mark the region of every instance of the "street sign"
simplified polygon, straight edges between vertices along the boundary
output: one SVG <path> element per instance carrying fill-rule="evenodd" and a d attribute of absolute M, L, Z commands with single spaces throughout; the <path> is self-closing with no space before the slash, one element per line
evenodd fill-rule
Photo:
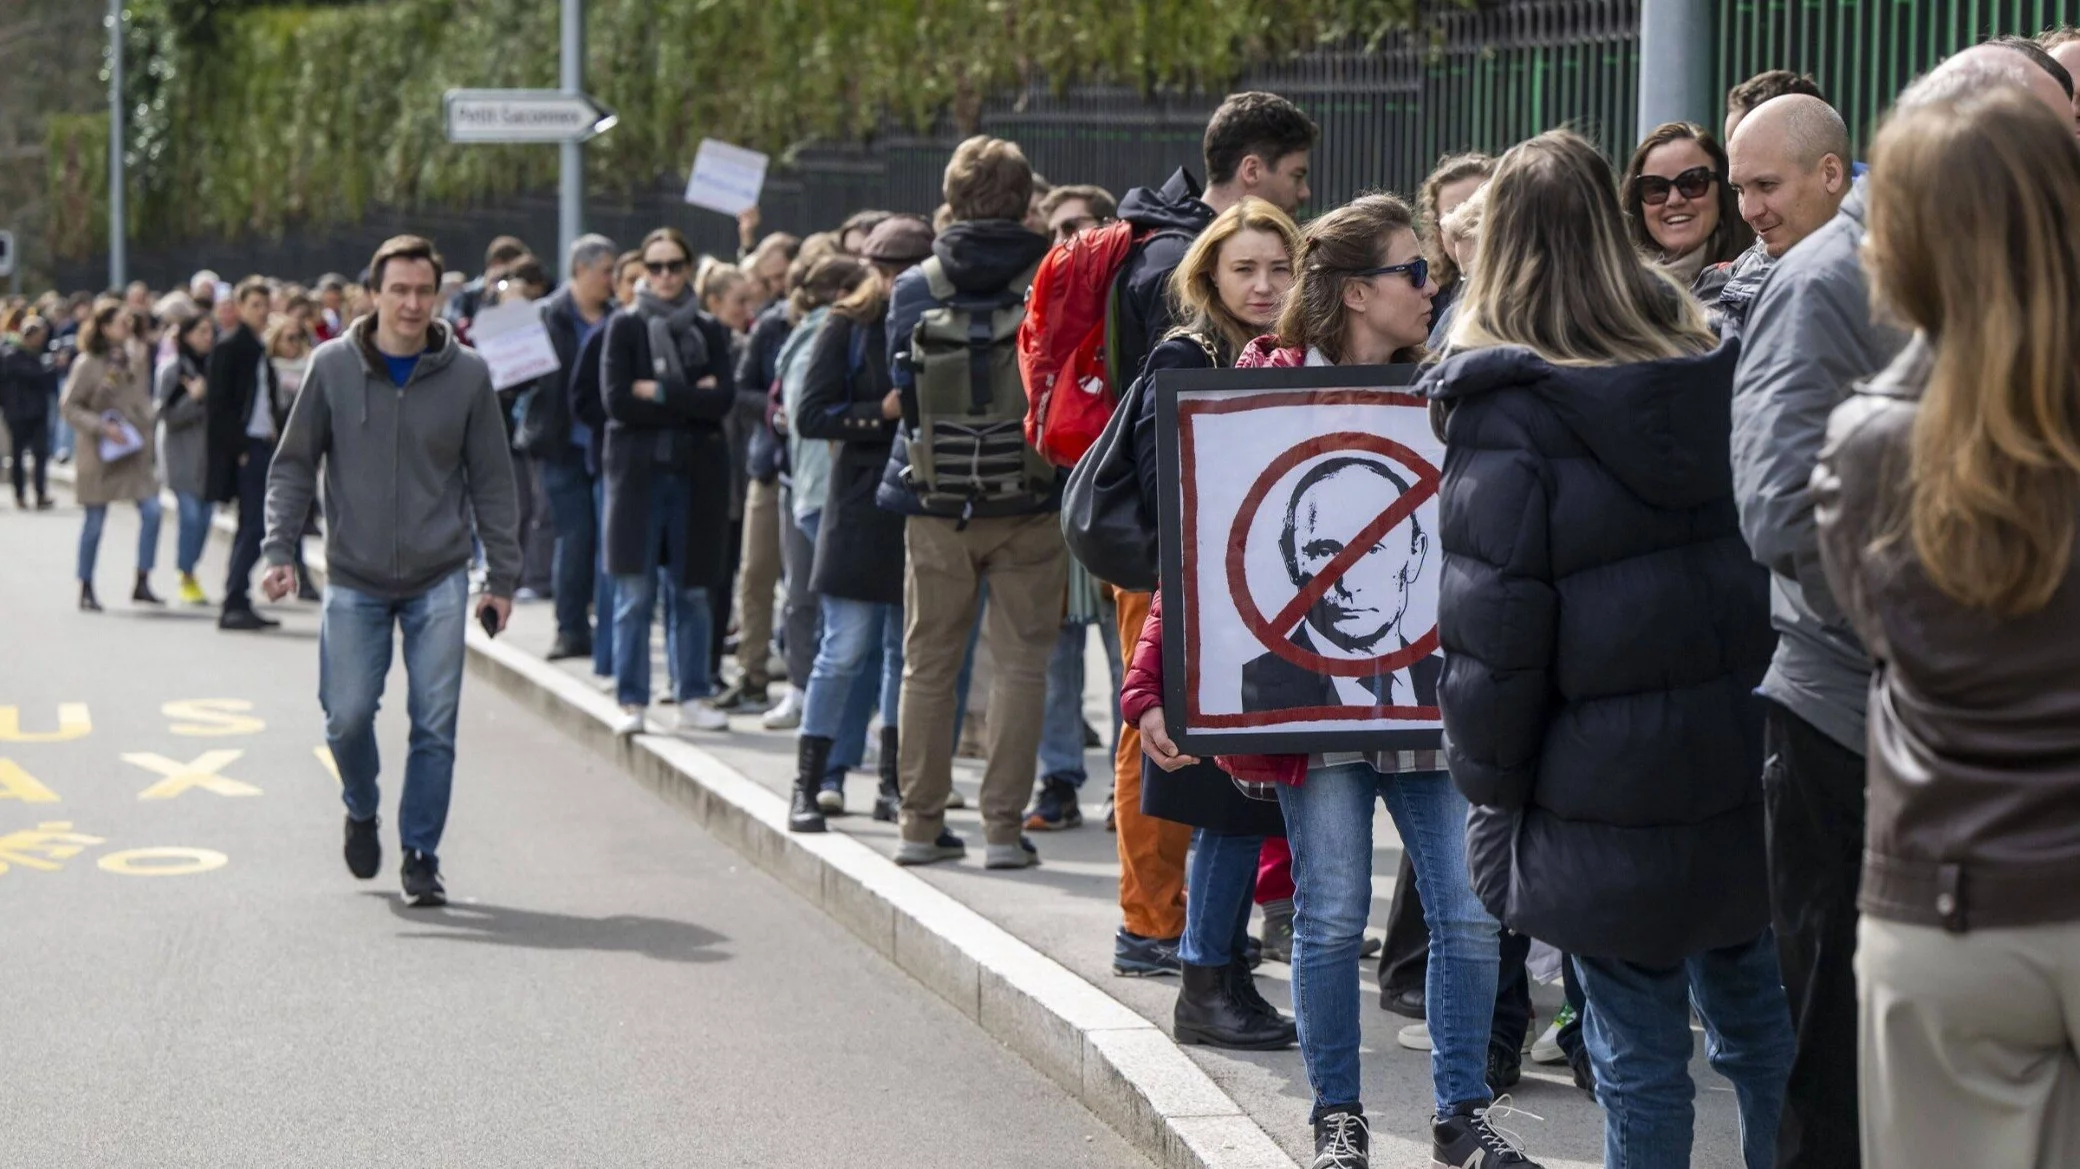
<path fill-rule="evenodd" d="M 453 143 L 557 143 L 585 141 L 617 124 L 618 115 L 588 96 L 551 90 L 513 89 L 451 89 L 444 96 L 447 137 Z"/>
<path fill-rule="evenodd" d="M 17 261 L 15 239 L 11 231 L 0 230 L 0 277 L 10 277 L 14 275 Z"/>

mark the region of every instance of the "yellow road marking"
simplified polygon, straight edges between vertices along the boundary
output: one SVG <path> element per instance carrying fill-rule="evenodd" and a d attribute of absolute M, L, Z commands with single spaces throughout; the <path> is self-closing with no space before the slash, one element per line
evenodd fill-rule
<path fill-rule="evenodd" d="M 19 706 L 0 706 L 0 742 L 44 743 L 67 741 L 84 737 L 91 733 L 92 727 L 88 704 L 80 702 L 58 704 L 58 730 L 49 732 L 25 732 L 21 730 Z"/>
<path fill-rule="evenodd" d="M 124 875 L 153 877 L 191 875 L 210 871 L 227 865 L 229 859 L 225 854 L 207 849 L 175 847 L 150 847 L 125 850 L 104 855 L 97 860 L 97 866 L 103 870 Z"/>
<path fill-rule="evenodd" d="M 10 759 L 0 758 L 0 800 L 15 799 L 28 803 L 41 803 L 58 802 L 59 797 L 20 766 Z"/>
<path fill-rule="evenodd" d="M 225 797 L 258 796 L 264 793 L 258 787 L 218 774 L 220 769 L 242 757 L 243 750 L 217 750 L 203 753 L 190 763 L 181 763 L 153 753 L 127 753 L 120 756 L 124 761 L 166 777 L 139 794 L 139 800 L 158 800 L 171 799 L 192 788 L 201 788 Z"/>
<path fill-rule="evenodd" d="M 19 830 L 0 837 L 0 873 L 4 873 L 11 864 L 44 871 L 57 871 L 61 862 L 76 856 L 87 848 L 105 842 L 104 838 L 71 832 L 72 822 L 43 822 L 34 829 Z"/>
<path fill-rule="evenodd" d="M 175 735 L 198 737 L 256 734 L 264 731 L 266 723 L 261 719 L 237 713 L 252 710 L 253 702 L 237 699 L 200 699 L 170 702 L 162 706 L 162 714 L 171 719 L 188 720 L 174 723 L 169 729 Z"/>

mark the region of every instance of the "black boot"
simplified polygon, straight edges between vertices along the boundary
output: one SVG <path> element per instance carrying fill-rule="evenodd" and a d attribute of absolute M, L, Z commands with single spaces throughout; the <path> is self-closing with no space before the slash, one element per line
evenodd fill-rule
<path fill-rule="evenodd" d="M 889 823 L 899 823 L 901 805 L 898 749 L 899 743 L 898 728 L 884 726 L 881 732 L 881 749 L 879 763 L 879 784 L 872 814 L 874 820 Z"/>
<path fill-rule="evenodd" d="M 1290 1037 L 1290 1042 L 1297 1042 L 1297 1027 L 1295 1021 L 1284 1015 L 1271 1003 L 1261 995 L 1246 959 L 1238 957 L 1224 968 L 1230 992 L 1238 1003 L 1253 1014 L 1286 1030 Z"/>
<path fill-rule="evenodd" d="M 91 581 L 81 581 L 78 608 L 85 612 L 100 612 L 104 609 L 96 597 Z"/>
<path fill-rule="evenodd" d="M 1180 1044 L 1196 1044 L 1240 1050 L 1277 1050 L 1288 1046 L 1295 1040 L 1292 1027 L 1263 1018 L 1240 1003 L 1231 989 L 1227 966 L 1199 966 L 1181 963 L 1182 983 L 1173 1016 L 1175 1040 Z"/>
<path fill-rule="evenodd" d="M 788 828 L 793 833 L 818 833 L 826 831 L 825 817 L 818 807 L 817 796 L 833 745 L 833 739 L 802 734 L 798 739 L 798 770 L 791 797 Z"/>
<path fill-rule="evenodd" d="M 137 573 L 135 586 L 131 600 L 135 603 L 156 606 L 164 606 L 163 600 L 154 594 L 150 588 L 147 573 L 141 571 Z"/>

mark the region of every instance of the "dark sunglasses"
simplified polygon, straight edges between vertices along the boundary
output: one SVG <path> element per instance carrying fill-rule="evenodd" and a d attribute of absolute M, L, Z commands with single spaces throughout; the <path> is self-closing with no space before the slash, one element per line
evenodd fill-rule
<path fill-rule="evenodd" d="M 676 275 L 685 273 L 690 266 L 689 262 L 684 260 L 673 260 L 671 261 L 653 262 L 645 261 L 643 266 L 647 273 L 654 276 L 660 276 L 668 273 Z"/>
<path fill-rule="evenodd" d="M 1644 204 L 1657 206 L 1666 203 L 1672 190 L 1680 192 L 1686 200 L 1697 200 L 1707 196 L 1717 179 L 1716 172 L 1710 167 L 1694 167 L 1671 178 L 1653 175 L 1640 175 L 1634 180 L 1636 189 Z"/>
<path fill-rule="evenodd" d="M 1429 275 L 1429 265 L 1427 259 L 1419 258 L 1409 263 L 1365 269 L 1351 273 L 1352 278 L 1367 279 L 1385 275 L 1406 273 L 1411 285 L 1419 290 L 1427 284 Z"/>

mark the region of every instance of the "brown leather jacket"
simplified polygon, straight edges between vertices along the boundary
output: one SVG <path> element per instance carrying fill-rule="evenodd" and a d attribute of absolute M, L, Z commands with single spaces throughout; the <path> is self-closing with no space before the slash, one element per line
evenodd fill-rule
<path fill-rule="evenodd" d="M 1887 920 L 1952 930 L 2031 926 L 2080 920 L 2080 610 L 2080 554 L 2049 604 L 2037 613 L 2009 620 L 1966 609 L 1935 589 L 1920 570 L 1908 538 L 1873 547 L 1903 503 L 1910 436 L 1933 356 L 1918 336 L 1894 363 L 1835 410 L 1812 486 L 1828 580 L 1875 661 L 1868 726 L 1868 826 L 1860 900 L 1862 911 Z"/>

